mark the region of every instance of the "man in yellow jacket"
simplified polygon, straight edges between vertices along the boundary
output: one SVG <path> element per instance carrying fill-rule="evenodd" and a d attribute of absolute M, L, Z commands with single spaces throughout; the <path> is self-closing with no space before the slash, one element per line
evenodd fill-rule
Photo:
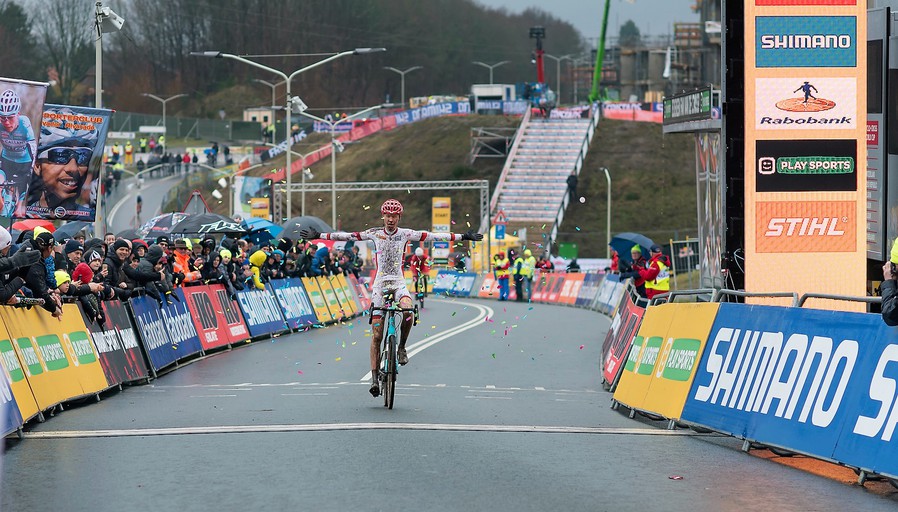
<path fill-rule="evenodd" d="M 523 280 L 523 292 L 525 296 L 524 300 L 531 301 L 532 282 L 536 267 L 536 259 L 533 257 L 530 249 L 526 249 L 523 253 L 522 263 L 520 272 Z"/>

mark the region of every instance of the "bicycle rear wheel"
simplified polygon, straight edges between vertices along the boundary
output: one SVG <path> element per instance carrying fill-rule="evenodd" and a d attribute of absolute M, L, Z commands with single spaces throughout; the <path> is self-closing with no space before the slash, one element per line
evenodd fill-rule
<path fill-rule="evenodd" d="M 386 369 L 383 383 L 384 387 L 383 391 L 384 395 L 384 405 L 389 409 L 393 408 L 395 390 L 397 350 L 396 343 L 396 334 L 388 336 L 387 342 L 388 346 L 387 354 Z"/>

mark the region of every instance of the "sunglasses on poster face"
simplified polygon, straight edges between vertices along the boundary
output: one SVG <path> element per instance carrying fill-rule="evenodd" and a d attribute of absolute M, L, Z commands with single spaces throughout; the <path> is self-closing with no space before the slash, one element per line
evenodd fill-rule
<path fill-rule="evenodd" d="M 65 164 L 74 158 L 78 166 L 87 166 L 92 158 L 93 150 L 89 148 L 68 148 L 58 147 L 46 150 L 38 155 L 38 159 L 44 159 L 53 164 Z"/>

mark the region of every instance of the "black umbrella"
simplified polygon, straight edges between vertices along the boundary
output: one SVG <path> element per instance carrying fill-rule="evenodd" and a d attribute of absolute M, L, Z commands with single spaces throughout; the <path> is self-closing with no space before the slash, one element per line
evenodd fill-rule
<path fill-rule="evenodd" d="M 642 255 L 647 256 L 651 253 L 649 250 L 654 243 L 652 240 L 645 236 L 637 233 L 627 232 L 615 235 L 611 240 L 609 244 L 618 254 L 621 260 L 628 262 L 632 262 L 631 249 L 635 246 L 640 246 Z"/>
<path fill-rule="evenodd" d="M 61 226 L 54 231 L 54 238 L 57 240 L 64 240 L 73 238 L 77 233 L 87 228 L 92 224 L 82 221 L 71 221 Z"/>
<path fill-rule="evenodd" d="M 173 227 L 171 231 L 172 234 L 228 234 L 232 233 L 241 234 L 246 233 L 246 229 L 232 219 L 221 215 L 206 213 L 208 214 L 193 215 L 186 218 Z"/>
<path fill-rule="evenodd" d="M 322 233 L 328 232 L 332 232 L 333 228 L 320 218 L 313 216 L 298 216 L 290 219 L 281 225 L 285 229 L 277 236 L 280 238 L 289 238 L 293 240 L 297 240 L 302 238 L 299 233 L 303 228 L 311 227 Z"/>
<path fill-rule="evenodd" d="M 140 228 L 138 229 L 138 233 L 142 238 L 153 239 L 163 235 L 170 235 L 172 227 L 188 217 L 188 214 L 178 212 L 173 213 L 168 213 L 157 216 L 151 219 Z"/>
<path fill-rule="evenodd" d="M 130 228 L 121 231 L 115 234 L 117 238 L 122 238 L 128 240 L 132 240 L 140 238 L 143 239 L 140 235 L 136 229 L 130 229 Z"/>

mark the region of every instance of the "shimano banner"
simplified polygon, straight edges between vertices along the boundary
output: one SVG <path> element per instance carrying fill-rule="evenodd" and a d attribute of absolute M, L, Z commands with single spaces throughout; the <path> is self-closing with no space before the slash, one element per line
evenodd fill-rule
<path fill-rule="evenodd" d="M 785 448 L 898 477 L 898 446 L 892 440 L 898 420 L 895 404 L 898 385 L 898 330 L 886 326 L 878 315 L 768 306 L 756 306 L 722 303 L 712 328 L 682 415 L 683 420 L 753 441 Z"/>
<path fill-rule="evenodd" d="M 281 307 L 288 326 L 292 329 L 296 329 L 305 326 L 316 324 L 318 320 L 314 309 L 302 283 L 299 278 L 291 278 L 289 279 L 281 279 L 271 280 L 269 284 L 277 299 Z"/>
<path fill-rule="evenodd" d="M 237 299 L 251 337 L 255 337 L 283 331 L 288 328 L 279 305 L 272 295 L 267 290 L 247 289 L 237 292 Z"/>
<path fill-rule="evenodd" d="M 458 296 L 469 296 L 474 286 L 474 281 L 478 274 L 472 273 L 461 273 L 453 271 L 439 271 L 433 285 L 432 292 L 435 294 L 442 294 Z"/>

